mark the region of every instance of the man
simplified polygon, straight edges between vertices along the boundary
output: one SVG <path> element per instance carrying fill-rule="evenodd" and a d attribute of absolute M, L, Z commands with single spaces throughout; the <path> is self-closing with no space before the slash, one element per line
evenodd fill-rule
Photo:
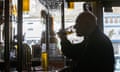
<path fill-rule="evenodd" d="M 114 53 L 112 44 L 108 37 L 102 32 L 100 31 L 98 26 L 97 23 L 97 19 L 95 15 L 89 11 L 84 11 L 86 12 L 83 12 L 77 17 L 75 26 L 74 27 L 76 31 L 76 35 L 79 36 L 84 36 L 84 40 L 81 43 L 73 44 L 67 39 L 67 35 L 66 35 L 64 30 L 61 30 L 58 34 L 61 40 L 61 45 L 63 54 L 67 57 L 71 59 L 72 59 L 72 63 L 73 63 L 71 67 L 71 72 L 114 72 Z"/>

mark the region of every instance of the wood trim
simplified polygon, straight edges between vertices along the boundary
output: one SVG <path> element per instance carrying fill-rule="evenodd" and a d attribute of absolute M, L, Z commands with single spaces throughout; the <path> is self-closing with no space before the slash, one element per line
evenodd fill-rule
<path fill-rule="evenodd" d="M 120 3 L 120 0 L 67 0 L 65 1 L 74 2 L 78 2 L 87 1 L 91 2 L 89 1 L 114 1 L 112 2 L 119 1 Z"/>

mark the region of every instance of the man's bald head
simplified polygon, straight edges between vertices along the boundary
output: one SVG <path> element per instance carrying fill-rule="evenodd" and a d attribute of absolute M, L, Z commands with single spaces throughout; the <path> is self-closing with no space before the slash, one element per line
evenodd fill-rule
<path fill-rule="evenodd" d="M 93 13 L 89 12 L 85 11 L 87 12 L 81 12 L 83 13 L 79 14 L 76 20 L 77 24 L 78 23 L 81 21 L 87 23 L 87 25 L 91 24 L 89 25 L 94 24 L 96 24 L 97 20 L 97 18 Z"/>
<path fill-rule="evenodd" d="M 95 28 L 97 24 L 97 18 L 93 13 L 86 11 L 81 13 L 80 13 L 77 18 L 76 21 L 76 25 L 75 26 L 76 32 L 80 34 L 80 35 L 84 35 L 88 34 L 93 31 L 94 27 Z"/>

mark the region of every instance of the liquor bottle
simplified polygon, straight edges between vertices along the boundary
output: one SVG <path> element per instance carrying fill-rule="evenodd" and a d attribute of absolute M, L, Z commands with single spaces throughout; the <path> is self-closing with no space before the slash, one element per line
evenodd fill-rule
<path fill-rule="evenodd" d="M 40 44 L 41 48 L 41 65 L 43 70 L 46 71 L 48 70 L 48 56 L 46 42 L 46 31 L 43 31 L 41 35 L 41 40 Z M 47 24 L 47 12 L 44 10 L 42 10 L 41 13 L 41 18 L 43 19 L 42 22 L 43 24 Z"/>
<path fill-rule="evenodd" d="M 53 17 L 50 17 L 49 24 L 49 54 L 48 52 L 49 56 L 50 57 L 54 57 L 59 55 L 58 41 L 56 37 L 56 35 L 54 29 Z"/>
<path fill-rule="evenodd" d="M 60 54 L 60 51 L 58 47 L 58 43 L 55 32 L 54 31 L 54 19 L 52 15 L 47 12 L 43 10 L 42 12 L 41 10 L 41 17 L 43 17 L 44 18 L 46 23 L 45 22 L 47 29 L 46 27 L 46 31 L 43 32 L 42 35 L 41 41 L 42 51 L 41 55 L 42 59 L 42 65 L 43 69 L 51 69 L 51 67 L 57 67 L 55 65 L 57 64 L 54 64 L 56 59 L 59 59 L 57 58 Z"/>
<path fill-rule="evenodd" d="M 42 32 L 41 43 L 41 49 L 42 47 L 41 54 L 41 65 L 43 70 L 46 71 L 48 70 L 48 55 L 46 47 L 46 40 L 45 36 L 46 38 L 45 33 L 46 35 L 45 31 Z"/>
<path fill-rule="evenodd" d="M 68 35 L 75 33 L 75 31 L 74 26 L 70 26 L 66 28 L 65 29 L 65 33 Z"/>
<path fill-rule="evenodd" d="M 57 60 L 59 55 L 60 55 L 60 51 L 58 47 L 58 43 L 55 32 L 54 31 L 54 27 L 53 23 L 54 25 L 53 21 L 53 17 L 51 16 L 50 15 L 48 22 L 49 20 L 48 24 L 49 22 L 48 26 L 49 24 L 48 28 L 49 27 L 48 31 L 50 32 L 48 34 L 49 38 L 48 36 L 49 40 L 48 38 L 49 45 L 47 50 L 46 43 L 46 32 L 45 30 L 42 34 L 41 42 L 42 50 L 41 56 L 42 60 L 42 67 L 44 70 L 51 69 L 56 67 L 56 64 L 54 63 L 58 62 L 55 60 Z"/>
<path fill-rule="evenodd" d="M 70 35 L 74 33 L 75 33 L 75 31 L 74 26 L 70 26 L 66 28 L 62 30 L 62 31 L 63 34 Z M 56 33 L 58 34 L 58 36 L 61 31 Z"/>
<path fill-rule="evenodd" d="M 58 42 L 58 38 L 57 40 L 56 34 L 54 30 L 54 17 L 51 16 L 49 20 L 49 43 L 48 56 L 49 60 L 48 58 L 49 62 L 48 65 L 49 63 L 49 69 L 55 70 L 63 67 L 64 63 L 63 62 L 63 56 L 62 56 L 58 45 L 59 43 Z"/>

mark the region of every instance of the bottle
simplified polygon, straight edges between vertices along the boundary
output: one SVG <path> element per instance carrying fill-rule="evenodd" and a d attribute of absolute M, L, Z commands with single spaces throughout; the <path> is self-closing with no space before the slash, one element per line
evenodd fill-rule
<path fill-rule="evenodd" d="M 57 32 L 58 36 L 60 32 L 61 33 L 62 31 L 63 34 L 70 35 L 74 33 L 75 33 L 75 31 L 74 26 L 70 26 L 64 29 L 59 32 Z"/>
<path fill-rule="evenodd" d="M 70 26 L 66 28 L 65 29 L 65 33 L 68 35 L 75 33 L 75 31 L 74 26 Z"/>
<path fill-rule="evenodd" d="M 59 49 L 57 45 L 58 43 L 55 32 L 54 31 L 54 18 L 51 16 L 50 15 L 49 22 L 49 57 L 54 57 L 58 55 L 59 55 L 59 51 L 58 53 Z"/>
<path fill-rule="evenodd" d="M 46 35 L 46 31 L 45 30 L 42 34 L 41 43 L 42 51 L 41 55 L 42 61 L 42 68 L 45 70 L 51 70 L 52 68 L 52 71 L 54 67 L 54 69 L 59 65 L 54 63 L 58 63 L 58 61 L 57 61 L 59 54 L 60 56 L 60 51 L 58 47 L 58 41 L 56 37 L 56 35 L 54 31 L 54 27 L 53 18 L 50 14 L 49 16 L 48 19 L 49 17 L 48 22 L 49 23 L 48 26 L 49 28 L 48 29 L 49 33 L 48 31 L 48 46 L 46 46 L 46 37 L 47 39 Z"/>
<path fill-rule="evenodd" d="M 48 54 L 46 48 L 46 42 L 45 35 L 45 31 L 42 32 L 41 45 L 41 49 L 42 47 L 41 54 L 41 65 L 43 70 L 46 71 L 48 70 Z"/>

